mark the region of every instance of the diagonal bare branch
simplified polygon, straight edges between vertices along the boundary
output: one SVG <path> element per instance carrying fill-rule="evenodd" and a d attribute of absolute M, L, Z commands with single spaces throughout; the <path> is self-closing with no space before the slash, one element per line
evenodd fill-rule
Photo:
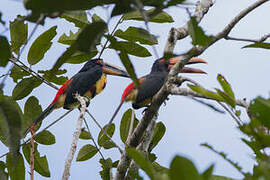
<path fill-rule="evenodd" d="M 75 95 L 76 98 L 80 103 L 81 104 L 80 113 L 77 123 L 75 131 L 73 135 L 73 138 L 70 150 L 67 158 L 65 162 L 64 172 L 63 173 L 62 180 L 68 180 L 70 175 L 70 171 L 71 163 L 74 157 L 75 152 L 77 147 L 77 143 L 79 139 L 81 132 L 82 123 L 84 119 L 84 115 L 86 111 L 86 103 L 88 100 L 87 98 L 83 97 L 78 94 Z"/>

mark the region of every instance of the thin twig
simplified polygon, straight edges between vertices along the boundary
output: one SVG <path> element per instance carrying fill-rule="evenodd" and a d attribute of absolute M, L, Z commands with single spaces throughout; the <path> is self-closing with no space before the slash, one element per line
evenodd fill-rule
<path fill-rule="evenodd" d="M 116 144 L 116 142 L 114 142 L 114 140 L 106 133 L 108 132 L 103 131 L 103 134 L 107 136 L 110 140 L 112 142 L 115 144 L 120 153 L 121 155 L 123 151 L 122 149 L 121 149 L 119 145 Z M 99 127 L 100 130 L 103 130 L 102 126 L 101 126 L 91 113 L 87 110 L 86 111 L 87 113 L 98 127 Z"/>
<path fill-rule="evenodd" d="M 208 96 L 205 96 L 201 94 L 195 92 L 191 90 L 186 88 L 173 87 L 169 89 L 170 94 L 174 95 L 189 96 L 199 98 L 211 100 L 217 100 L 213 98 Z M 247 109 L 249 107 L 249 103 L 244 100 L 242 100 L 236 99 L 236 105 L 243 107 Z"/>
<path fill-rule="evenodd" d="M 73 135 L 73 138 L 71 146 L 69 151 L 68 156 L 65 162 L 64 172 L 63 173 L 62 180 L 68 180 L 70 175 L 70 171 L 71 163 L 74 157 L 75 152 L 77 147 L 77 143 L 79 139 L 79 137 L 81 133 L 82 122 L 83 122 L 85 111 L 86 113 L 86 101 L 88 101 L 88 99 L 79 95 L 80 94 L 76 94 L 75 96 L 78 101 L 79 101 L 81 105 L 79 118 L 78 119 L 75 131 Z"/>
<path fill-rule="evenodd" d="M 6 74 L 4 74 L 0 76 L 0 78 L 4 77 L 8 75 L 10 75 L 10 73 Z"/>
<path fill-rule="evenodd" d="M 100 148 L 95 141 L 90 131 L 90 129 L 88 125 L 86 120 L 85 119 L 84 117 L 84 122 L 89 133 L 90 137 L 90 138 L 92 141 L 95 147 L 97 148 L 100 155 L 103 160 L 105 160 L 105 159 L 101 151 L 100 152 Z"/>
<path fill-rule="evenodd" d="M 49 128 L 62 119 L 74 109 L 72 109 L 66 112 L 61 116 L 57 119 L 51 123 L 43 129 L 37 133 L 36 132 L 33 136 L 33 138 L 36 136 Z M 27 143 L 32 139 L 30 138 L 28 139 L 21 144 L 19 145 L 22 146 Z M 8 152 L 0 156 L 0 158 L 5 157 L 8 153 Z"/>
<path fill-rule="evenodd" d="M 200 99 L 194 98 L 196 97 L 188 96 L 187 97 L 197 102 L 198 103 L 199 103 L 208 107 L 216 112 L 224 114 L 226 112 L 218 108 L 214 105 L 204 101 Z"/>
<path fill-rule="evenodd" d="M 217 101 L 218 103 L 219 104 L 228 112 L 235 121 L 239 127 L 240 126 L 243 125 L 241 123 L 234 115 L 230 110 L 230 109 L 226 107 L 223 103 Z"/>
<path fill-rule="evenodd" d="M 241 41 L 250 42 L 258 43 L 263 42 L 269 38 L 270 37 L 270 33 L 265 35 L 259 39 L 253 39 L 239 38 L 228 36 L 224 37 L 224 39 L 229 40 Z"/>
<path fill-rule="evenodd" d="M 24 71 L 28 73 L 34 77 L 35 78 L 43 82 L 53 88 L 57 90 L 58 90 L 58 87 L 54 85 L 50 82 L 48 81 L 37 73 L 30 68 L 28 67 L 22 62 L 18 59 L 14 57 L 11 57 L 10 60 L 11 62 Z M 21 63 L 23 65 L 18 65 L 17 62 Z"/>
<path fill-rule="evenodd" d="M 122 22 L 122 20 L 123 16 L 122 15 L 116 24 L 113 30 L 109 35 L 113 35 L 117 28 Z M 101 50 L 100 54 L 99 54 L 98 58 L 100 58 L 106 48 L 107 45 L 109 41 L 109 39 L 107 39 Z"/>

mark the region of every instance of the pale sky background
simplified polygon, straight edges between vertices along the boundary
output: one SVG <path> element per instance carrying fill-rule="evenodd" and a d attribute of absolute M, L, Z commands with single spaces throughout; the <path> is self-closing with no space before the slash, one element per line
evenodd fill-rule
<path fill-rule="evenodd" d="M 212 145 L 218 150 L 229 154 L 229 158 L 236 162 L 247 172 L 251 172 L 254 164 L 250 150 L 240 139 L 244 137 L 237 128 L 236 124 L 228 114 L 220 114 L 185 97 L 171 96 L 166 106 L 162 106 L 159 112 L 158 121 L 162 121 L 167 129 L 164 137 L 159 144 L 153 151 L 158 157 L 157 162 L 168 167 L 174 155 L 182 155 L 192 160 L 201 172 L 214 163 L 215 167 L 214 173 L 238 179 L 242 178 L 241 174 L 220 157 L 211 152 L 199 144 L 206 142 Z M 196 66 L 206 71 L 209 75 L 188 75 L 206 88 L 211 89 L 219 87 L 216 77 L 219 72 L 225 76 L 232 86 L 237 98 L 245 98 L 249 100 L 259 95 L 269 98 L 270 83 L 269 85 L 270 69 L 269 50 L 257 49 L 240 49 L 249 43 L 222 40 L 206 50 L 201 56 L 208 61 L 207 65 Z M 65 162 L 69 150 L 78 115 L 77 110 L 49 129 L 56 135 L 56 144 L 49 146 L 39 145 L 39 152 L 47 156 L 52 179 L 61 179 Z M 104 125 L 112 115 L 119 102 L 123 90 L 130 80 L 117 77 L 108 77 L 108 82 L 104 91 L 93 100 L 88 108 L 100 123 Z M 209 11 L 200 24 L 208 34 L 214 34 L 220 31 L 242 10 L 255 1 L 251 0 L 216 0 L 215 4 Z M 257 39 L 270 32 L 269 16 L 270 3 L 266 3 L 247 16 L 234 28 L 230 35 L 234 37 Z M 158 35 L 159 43 L 156 47 L 161 57 L 170 27 L 179 27 L 186 23 L 188 17 L 184 9 L 178 8 L 170 8 L 165 10 L 174 17 L 175 22 L 167 24 L 150 24 L 151 33 Z M 98 173 L 101 169 L 98 161 L 100 157 L 98 153 L 94 158 L 83 162 L 77 162 L 73 161 L 71 169 L 71 180 L 80 179 L 101 179 Z M 3 20 L 8 21 L 13 20 L 17 14 L 25 15 L 29 13 L 24 8 L 20 1 L 8 0 L 0 0 L 0 10 L 3 14 Z M 58 18 L 53 20 L 47 19 L 44 27 L 39 27 L 33 39 L 29 44 L 40 34 L 51 27 L 57 25 L 57 37 L 52 41 L 56 42 L 62 33 L 76 30 L 71 24 L 62 19 Z M 62 45 L 54 42 L 53 46 L 38 65 L 33 66 L 34 70 L 50 68 L 66 48 Z M 32 95 L 36 96 L 44 109 L 52 101 L 56 91 L 47 85 L 43 85 L 33 91 Z M 141 58 L 130 56 L 136 68 L 137 75 L 142 76 L 149 72 L 155 57 Z M 119 123 L 122 115 L 131 105 L 125 103 L 115 120 L 117 129 L 113 138 L 124 148 L 119 139 Z M 113 50 L 106 50 L 102 57 L 106 61 L 116 64 L 121 65 L 119 58 Z M 174 53 L 182 53 L 191 47 L 189 37 L 177 43 Z M 65 64 L 62 68 L 67 68 L 67 74 L 69 78 L 78 71 L 82 65 Z M 120 29 L 124 30 L 130 26 L 144 27 L 144 23 L 135 21 L 127 21 L 120 25 Z M 42 125 L 47 125 L 66 111 L 61 109 L 53 112 Z M 111 157 L 115 160 L 120 158 L 120 154 L 115 150 L 103 151 L 106 157 Z M 6 83 L 4 93 L 10 95 L 15 84 L 9 79 Z M 106 19 L 107 15 L 103 8 L 97 8 L 91 11 Z M 99 130 L 88 117 L 92 134 L 97 137 Z M 119 17 L 111 19 L 109 27 L 111 31 Z M 78 150 L 90 141 L 80 139 Z M 26 62 L 28 49 L 22 54 L 21 59 Z M 7 152 L 7 148 L 0 148 L 0 154 Z M 36 173 L 35 178 L 36 180 L 45 178 Z M 242 119 L 247 120 L 244 110 L 240 108 L 243 114 Z M 141 109 L 136 112 L 137 117 L 141 117 Z M 29 24 L 29 33 L 33 28 L 33 24 Z M 23 107 L 25 100 L 22 100 L 18 102 Z M 1 74 L 5 73 L 6 69 L 0 68 Z M 4 30 L 0 24 L 0 33 Z M 152 54 L 152 48 L 148 48 Z"/>

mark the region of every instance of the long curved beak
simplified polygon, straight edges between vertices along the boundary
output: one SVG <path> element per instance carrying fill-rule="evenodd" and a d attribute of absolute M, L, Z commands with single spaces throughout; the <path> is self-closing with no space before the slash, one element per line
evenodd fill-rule
<path fill-rule="evenodd" d="M 120 67 L 119 67 L 115 65 L 110 64 L 106 62 L 103 62 L 103 64 L 102 71 L 106 74 L 119 76 L 126 77 L 130 77 L 126 71 Z"/>
<path fill-rule="evenodd" d="M 193 68 L 184 67 L 180 72 L 181 73 L 192 73 L 207 74 L 207 73 L 199 69 Z M 169 59 L 169 69 L 170 69 L 177 63 L 182 60 L 183 60 L 183 57 L 181 56 L 177 57 L 174 57 Z M 207 64 L 207 61 L 206 61 L 202 59 L 197 57 L 195 57 L 191 58 L 188 62 L 187 65 L 191 64 L 195 64 L 202 63 Z"/>

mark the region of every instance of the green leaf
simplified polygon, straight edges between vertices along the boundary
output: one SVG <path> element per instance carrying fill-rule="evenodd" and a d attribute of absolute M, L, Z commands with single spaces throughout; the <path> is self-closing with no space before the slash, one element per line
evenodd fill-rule
<path fill-rule="evenodd" d="M 265 99 L 261 97 L 256 97 L 251 103 L 249 109 L 251 113 L 252 117 L 254 117 L 259 120 L 260 120 L 260 124 L 261 123 L 269 129 L 270 129 L 270 99 Z"/>
<path fill-rule="evenodd" d="M 9 149 L 10 154 L 14 164 L 15 165 L 18 159 L 21 135 L 21 133 L 20 135 L 21 129 L 22 113 L 19 106 L 15 101 L 8 97 L 3 97 L 0 101 L 0 116 L 1 122 L 5 122 L 0 125 L 4 125 L 4 126 L 0 128 L 4 131 L 4 136 L 3 138 L 7 137 L 7 142 Z"/>
<path fill-rule="evenodd" d="M 74 23 L 76 27 L 81 28 L 89 24 L 90 24 L 90 23 L 87 18 L 86 12 L 84 11 L 68 11 L 64 13 L 60 16 L 70 22 Z"/>
<path fill-rule="evenodd" d="M 212 176 L 214 168 L 214 167 L 213 163 L 211 166 L 204 171 L 201 175 L 202 179 L 205 180 L 210 180 Z"/>
<path fill-rule="evenodd" d="M 7 168 L 5 163 L 2 161 L 0 161 L 0 179 L 3 180 L 8 180 L 8 175 L 6 171 L 4 170 Z"/>
<path fill-rule="evenodd" d="M 78 50 L 86 53 L 90 53 L 96 49 L 96 45 L 100 43 L 101 38 L 103 35 L 107 27 L 106 23 L 102 22 L 95 22 L 93 23 L 88 25 L 84 27 L 78 36 L 75 42 L 73 42 L 69 48 L 58 58 L 52 69 L 51 68 L 52 73 L 58 70 L 67 60 L 68 59 L 77 52 L 78 52 Z"/>
<path fill-rule="evenodd" d="M 96 147 L 89 144 L 88 144 L 84 146 L 79 150 L 79 151 L 78 155 L 76 159 L 76 161 L 85 161 L 93 157 L 98 151 L 98 149 Z"/>
<path fill-rule="evenodd" d="M 224 100 L 219 94 L 205 89 L 201 87 L 188 84 L 187 86 L 195 92 L 196 92 L 205 96 L 215 99 L 219 101 L 224 101 Z"/>
<path fill-rule="evenodd" d="M 241 113 L 241 110 L 236 110 L 235 115 L 238 117 L 240 117 Z"/>
<path fill-rule="evenodd" d="M 65 69 L 61 70 L 58 69 L 57 71 L 53 72 L 50 70 L 42 71 L 44 70 L 38 70 L 38 74 L 39 73 L 43 74 L 43 78 L 58 85 L 62 85 L 63 84 L 68 80 L 68 77 L 64 76 L 57 76 L 60 75 L 65 74 L 67 71 Z"/>
<path fill-rule="evenodd" d="M 17 66 L 14 66 L 11 71 L 10 75 L 9 75 L 13 80 L 16 84 L 18 80 L 23 78 L 23 77 L 31 75 L 29 73 L 23 70 Z"/>
<path fill-rule="evenodd" d="M 7 131 L 5 119 L 1 116 L 1 110 L 0 113 L 0 140 L 4 145 L 8 147 L 7 140 L 7 135 L 8 137 Z"/>
<path fill-rule="evenodd" d="M 151 152 L 153 148 L 157 145 L 164 135 L 166 130 L 166 128 L 164 124 L 162 122 L 158 122 L 156 125 L 152 139 L 152 140 L 149 146 L 149 152 Z"/>
<path fill-rule="evenodd" d="M 41 157 L 39 152 L 38 151 L 37 147 L 38 145 L 36 142 L 34 145 L 34 170 L 40 174 L 41 175 L 45 177 L 50 177 L 50 172 L 47 159 L 45 155 Z M 31 144 L 29 143 L 25 144 L 24 144 L 22 148 L 23 152 L 25 158 L 29 165 L 30 163 L 30 152 Z"/>
<path fill-rule="evenodd" d="M 226 77 L 223 77 L 220 73 L 217 77 L 217 79 L 219 83 L 222 87 L 223 91 L 234 100 L 235 100 L 235 96 L 232 89 L 230 84 L 229 84 L 225 78 Z"/>
<path fill-rule="evenodd" d="M 58 38 L 58 42 L 66 45 L 70 45 L 74 43 L 76 40 L 78 36 L 81 32 L 81 30 L 79 30 L 75 33 L 74 34 L 71 30 L 70 33 L 71 34 L 67 35 L 65 33 L 61 35 L 59 39 Z"/>
<path fill-rule="evenodd" d="M 41 114 L 42 110 L 41 106 L 37 98 L 33 96 L 30 96 L 25 103 L 24 108 L 24 114 L 22 124 L 22 128 L 21 132 L 25 132 L 26 130 L 31 124 L 32 126 L 33 121 Z M 40 126 L 37 126 L 35 130 L 37 131 Z"/>
<path fill-rule="evenodd" d="M 151 53 L 144 47 L 136 43 L 128 41 L 120 41 L 118 42 L 114 45 L 110 44 L 109 47 L 111 49 L 120 50 L 118 51 L 125 50 L 126 53 L 129 54 L 139 57 L 147 57 L 151 56 Z"/>
<path fill-rule="evenodd" d="M 155 173 L 155 171 L 150 161 L 146 159 L 146 157 L 140 152 L 133 148 L 126 148 L 126 151 L 131 158 L 138 164 L 141 169 L 145 171 L 145 172 L 149 177 L 150 179 L 154 179 L 156 171 Z"/>
<path fill-rule="evenodd" d="M 259 43 L 255 43 L 253 44 L 247 45 L 241 48 L 257 48 L 270 49 L 270 43 L 269 43 L 257 42 Z"/>
<path fill-rule="evenodd" d="M 116 160 L 118 161 L 113 162 L 112 167 L 117 168 L 118 165 L 120 160 Z"/>
<path fill-rule="evenodd" d="M 79 137 L 81 139 L 85 139 L 86 140 L 91 139 L 91 136 L 89 132 L 84 129 L 82 129 L 82 130 Z"/>
<path fill-rule="evenodd" d="M 102 169 L 103 170 L 99 172 L 100 176 L 101 176 L 102 180 L 111 180 L 112 178 L 111 169 L 113 166 L 113 164 L 111 158 L 109 158 L 105 160 L 104 159 L 100 159 L 100 161 L 99 161 L 101 165 Z"/>
<path fill-rule="evenodd" d="M 147 156 L 148 158 L 152 163 L 155 162 L 155 161 L 157 158 L 156 154 L 152 153 L 148 151 L 148 155 Z"/>
<path fill-rule="evenodd" d="M 182 3 L 186 0 L 170 0 L 167 4 L 167 6 L 173 6 L 181 4 L 184 4 Z"/>
<path fill-rule="evenodd" d="M 0 23 L 3 25 L 5 25 L 5 23 L 2 19 L 2 13 L 0 11 Z"/>
<path fill-rule="evenodd" d="M 119 47 L 119 42 L 117 42 L 115 38 L 111 36 L 106 36 L 106 38 L 110 40 L 111 44 L 109 45 L 114 49 L 119 49 L 121 50 L 119 54 L 118 54 L 121 60 L 121 61 L 125 67 L 128 73 L 135 84 L 136 87 L 138 88 L 140 85 L 136 74 L 135 71 L 134 67 L 127 54 L 125 49 L 120 46 Z"/>
<path fill-rule="evenodd" d="M 121 61 L 125 67 L 128 73 L 135 84 L 135 85 L 137 88 L 140 87 L 139 81 L 135 72 L 135 71 L 134 67 L 125 51 L 121 51 L 119 55 L 119 56 L 121 60 Z"/>
<path fill-rule="evenodd" d="M 11 50 L 17 54 L 18 54 L 21 46 L 26 43 L 27 40 L 28 28 L 27 24 L 24 23 L 23 18 L 22 16 L 17 16 L 17 17 L 14 21 L 10 22 L 9 28 L 10 28 L 11 47 Z"/>
<path fill-rule="evenodd" d="M 92 17 L 92 22 L 104 22 L 105 24 L 105 22 L 101 17 L 96 14 L 93 14 Z"/>
<path fill-rule="evenodd" d="M 130 6 L 134 3 L 130 0 L 127 0 L 123 1 L 119 0 L 121 1 L 117 1 L 116 0 L 115 5 L 111 13 L 111 17 L 119 15 L 124 13 L 128 13 L 128 12 L 132 11 L 132 7 Z"/>
<path fill-rule="evenodd" d="M 51 70 L 52 74 L 58 70 L 66 61 L 69 58 L 74 54 L 77 50 L 75 43 L 74 43 L 69 47 L 68 47 L 64 53 L 59 57 Z"/>
<path fill-rule="evenodd" d="M 174 22 L 173 18 L 167 13 L 162 11 L 156 15 L 149 20 L 149 22 L 162 23 L 169 23 Z M 131 12 L 124 15 L 123 18 L 125 20 L 131 20 L 144 21 L 144 20 L 140 12 L 138 11 L 133 11 L 135 12 Z M 146 12 L 148 16 L 155 11 L 155 8 L 150 9 L 145 11 Z"/>
<path fill-rule="evenodd" d="M 47 51 L 48 51 L 52 44 L 51 40 L 55 37 L 57 33 L 56 32 L 57 26 L 53 26 L 48 30 L 43 33 L 34 41 L 29 50 L 27 60 L 28 58 L 28 62 L 30 65 L 34 65 L 38 63 L 44 56 Z"/>
<path fill-rule="evenodd" d="M 101 22 L 106 23 L 101 17 L 96 14 L 93 14 L 92 17 L 92 23 L 97 22 Z M 105 32 L 108 32 L 108 26 L 105 30 Z"/>
<path fill-rule="evenodd" d="M 194 165 L 191 161 L 184 157 L 179 156 L 175 156 L 170 165 L 169 175 L 171 180 L 180 180 L 178 179 L 185 180 L 198 180 L 200 179 L 200 175 L 199 175 L 198 171 Z"/>
<path fill-rule="evenodd" d="M 220 96 L 224 99 L 224 101 L 232 107 L 235 108 L 236 104 L 236 101 L 233 99 L 227 94 L 218 89 L 216 89 L 216 90 Z"/>
<path fill-rule="evenodd" d="M 25 180 L 25 167 L 23 158 L 21 154 L 19 152 L 18 156 L 18 159 L 16 163 L 14 164 L 13 160 L 12 162 L 12 157 L 9 152 L 6 157 L 6 163 L 10 180 Z"/>
<path fill-rule="evenodd" d="M 55 136 L 50 132 L 46 130 L 43 131 L 35 136 L 35 138 L 34 138 L 36 142 L 38 142 L 40 144 L 46 145 L 50 145 L 55 144 Z"/>
<path fill-rule="evenodd" d="M 188 30 L 190 37 L 191 35 L 192 40 L 192 44 L 195 45 L 208 46 L 212 39 L 212 37 L 210 36 L 205 35 L 205 34 L 201 27 L 198 26 L 198 23 L 195 17 L 193 16 L 188 23 Z"/>
<path fill-rule="evenodd" d="M 120 124 L 120 136 L 123 143 L 125 143 L 128 136 L 132 115 L 132 109 L 128 109 L 124 114 L 122 117 Z M 132 131 L 134 130 L 138 123 L 138 120 L 134 116 L 134 121 Z M 135 114 L 133 115 L 135 116 Z"/>
<path fill-rule="evenodd" d="M 107 135 L 110 136 L 108 137 L 104 134 L 103 134 L 105 127 L 106 129 L 108 125 L 104 126 L 102 130 L 100 132 L 98 136 L 98 144 L 106 149 L 109 149 L 113 147 L 116 147 L 116 145 L 112 142 L 109 137 L 110 137 L 112 137 L 115 131 L 115 126 L 116 125 L 112 124 L 108 127 L 106 134 L 107 132 Z"/>
<path fill-rule="evenodd" d="M 31 78 L 25 78 L 20 81 L 15 87 L 13 90 L 12 95 L 12 96 L 14 100 L 18 100 L 22 99 L 28 95 L 32 92 L 34 88 L 38 87 L 42 82 L 33 77 L 29 77 Z"/>
<path fill-rule="evenodd" d="M 101 38 L 104 34 L 107 27 L 107 24 L 103 22 L 99 21 L 100 22 L 95 22 L 86 26 L 81 32 L 78 36 L 76 43 L 78 50 L 88 53 L 95 49 L 95 46 L 100 43 Z"/>
<path fill-rule="evenodd" d="M 9 42 L 8 41 L 6 37 L 2 36 L 0 36 L 0 61 L 1 59 L 0 63 L 0 66 L 5 67 L 8 62 L 11 55 Z"/>
<path fill-rule="evenodd" d="M 96 49 L 90 52 L 91 53 L 86 53 L 78 51 L 75 53 L 70 57 L 66 59 L 66 63 L 75 64 L 80 64 L 89 60 L 90 59 L 91 59 L 97 55 L 98 51 Z"/>
<path fill-rule="evenodd" d="M 108 4 L 110 4 L 114 2 L 114 0 L 93 0 L 89 1 L 81 0 L 73 1 L 75 0 L 56 0 L 58 1 L 52 0 L 46 0 L 48 1 L 40 0 L 25 0 L 24 3 L 25 8 L 32 11 L 42 13 L 46 13 L 59 12 L 77 10 L 89 10 L 97 6 L 102 6 Z"/>
<path fill-rule="evenodd" d="M 137 41 L 141 43 L 142 44 L 153 45 L 158 43 L 158 42 L 155 36 L 151 34 L 146 30 L 141 28 L 134 27 L 130 27 L 125 31 L 123 31 L 118 29 L 113 35 L 123 39 L 133 42 L 137 42 Z"/>
<path fill-rule="evenodd" d="M 161 173 L 165 173 L 168 174 L 169 173 L 169 169 L 166 167 L 162 166 L 158 163 L 157 162 L 153 162 L 152 164 L 154 169 L 156 169 L 154 170 Z"/>
<path fill-rule="evenodd" d="M 211 177 L 210 180 L 232 180 L 234 179 L 230 178 L 227 177 L 214 175 L 214 176 Z"/>

